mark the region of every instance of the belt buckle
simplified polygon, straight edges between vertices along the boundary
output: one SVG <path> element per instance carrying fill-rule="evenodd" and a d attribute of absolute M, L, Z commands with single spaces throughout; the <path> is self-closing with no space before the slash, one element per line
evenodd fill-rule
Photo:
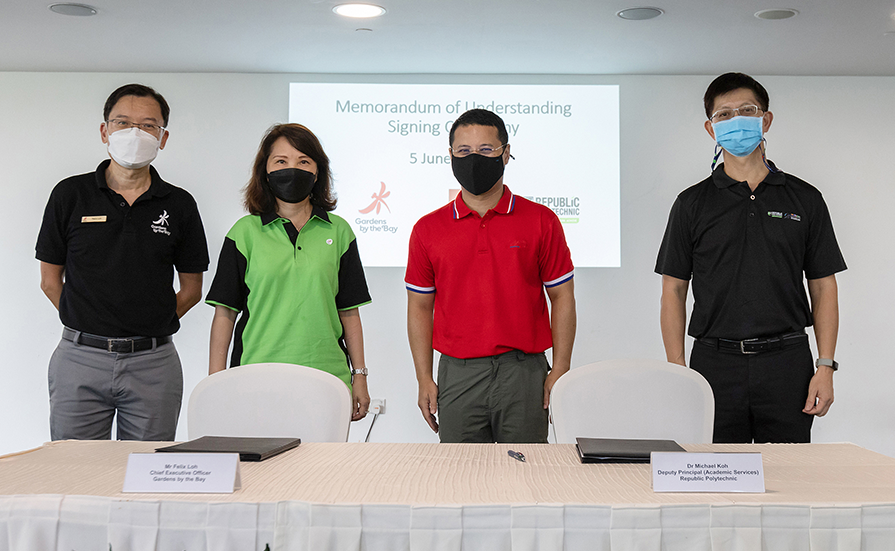
<path fill-rule="evenodd" d="M 756 338 L 754 339 L 740 340 L 740 349 L 742 354 L 746 355 L 757 354 L 761 352 L 761 350 L 746 350 L 744 346 L 748 343 L 752 344 L 750 343 L 760 340 Z"/>
<path fill-rule="evenodd" d="M 107 339 L 107 349 L 109 353 L 116 352 L 113 348 L 114 344 L 121 343 L 130 343 L 130 353 L 134 353 L 134 340 L 129 338 L 120 338 L 116 339 Z"/>

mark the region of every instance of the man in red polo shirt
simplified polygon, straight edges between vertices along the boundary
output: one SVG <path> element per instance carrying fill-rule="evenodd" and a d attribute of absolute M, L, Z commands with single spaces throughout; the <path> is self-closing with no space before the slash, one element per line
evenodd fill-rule
<path fill-rule="evenodd" d="M 558 378 L 569 370 L 576 323 L 573 275 L 574 270 L 560 221 L 550 209 L 514 195 L 503 183 L 503 173 L 511 152 L 503 119 L 488 110 L 474 109 L 462 114 L 454 123 L 449 134 L 453 173 L 463 188 L 454 201 L 420 219 L 412 231 L 405 282 L 408 292 L 408 334 L 419 386 L 418 404 L 423 416 L 442 442 L 547 442 L 549 393 Z M 437 385 L 432 376 L 433 348 L 440 352 Z M 553 369 L 549 366 L 543 351 L 553 347 Z M 552 307 L 548 313 L 544 288 Z"/>

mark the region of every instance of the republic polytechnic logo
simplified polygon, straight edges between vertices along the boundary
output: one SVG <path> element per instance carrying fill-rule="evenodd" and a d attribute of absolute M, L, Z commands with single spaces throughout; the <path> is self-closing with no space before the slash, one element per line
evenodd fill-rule
<path fill-rule="evenodd" d="M 775 211 L 768 211 L 768 216 L 772 218 L 783 219 L 799 222 L 801 221 L 800 215 L 792 213 L 786 213 Z"/>
<path fill-rule="evenodd" d="M 169 224 L 169 215 L 165 209 L 157 220 L 152 222 L 151 228 L 155 233 L 159 233 L 167 235 L 171 235 L 167 227 Z"/>
<path fill-rule="evenodd" d="M 580 197 L 576 196 L 543 197 L 529 196 L 523 196 L 527 199 L 550 208 L 557 216 L 562 224 L 575 224 L 580 223 L 582 206 Z"/>

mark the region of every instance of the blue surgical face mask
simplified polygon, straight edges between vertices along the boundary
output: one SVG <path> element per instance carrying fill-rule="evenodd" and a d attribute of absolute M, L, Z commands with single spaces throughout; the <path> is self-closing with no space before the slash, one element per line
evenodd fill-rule
<path fill-rule="evenodd" d="M 731 154 L 737 157 L 745 157 L 751 154 L 762 141 L 762 131 L 763 117 L 755 117 L 737 116 L 727 120 L 712 124 L 717 144 Z"/>

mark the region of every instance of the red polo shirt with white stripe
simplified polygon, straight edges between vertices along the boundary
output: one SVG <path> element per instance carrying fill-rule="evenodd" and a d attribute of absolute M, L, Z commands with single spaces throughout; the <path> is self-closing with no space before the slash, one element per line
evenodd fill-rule
<path fill-rule="evenodd" d="M 419 219 L 411 233 L 405 283 L 410 292 L 435 294 L 433 347 L 441 353 L 464 359 L 495 355 L 514 350 L 537 354 L 553 346 L 545 289 L 570 281 L 575 273 L 560 220 L 549 208 L 514 195 L 505 187 L 500 202 L 482 217 L 467 207 L 459 193 L 453 202 Z"/>

